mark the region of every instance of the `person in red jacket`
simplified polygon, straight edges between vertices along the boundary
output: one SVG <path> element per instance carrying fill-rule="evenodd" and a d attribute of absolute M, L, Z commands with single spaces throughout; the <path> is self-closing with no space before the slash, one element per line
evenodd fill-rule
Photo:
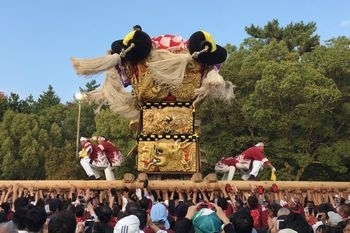
<path fill-rule="evenodd" d="M 264 153 L 264 143 L 260 142 L 255 145 L 256 146 L 251 147 L 244 151 L 240 154 L 236 156 L 223 157 L 215 166 L 215 171 L 219 174 L 223 174 L 222 180 L 228 180 L 228 181 L 232 180 L 237 169 L 244 172 L 242 179 L 247 180 L 256 180 L 257 177 L 260 170 L 263 166 L 270 167 L 274 171 L 276 170 L 268 159 Z"/>
<path fill-rule="evenodd" d="M 119 148 L 113 143 L 105 137 L 103 136 L 99 136 L 98 139 L 98 146 L 101 150 L 107 157 L 108 161 L 109 160 L 111 167 L 120 166 L 122 162 L 122 158 L 123 158 L 122 154 Z"/>
<path fill-rule="evenodd" d="M 104 170 L 105 174 L 107 180 L 115 180 L 115 178 L 113 170 L 114 168 L 121 165 L 123 156 L 121 152 L 117 146 L 106 138 L 105 136 L 99 136 L 97 139 L 98 143 L 98 147 L 107 158 L 109 163 L 108 167 Z"/>
<path fill-rule="evenodd" d="M 90 139 L 83 137 L 80 138 L 80 144 L 81 142 L 82 149 L 79 154 L 80 159 L 80 163 L 90 180 L 93 180 L 100 179 L 100 175 L 99 171 L 104 170 L 110 166 L 108 160 L 106 156 L 101 150 L 98 146 L 91 142 Z"/>

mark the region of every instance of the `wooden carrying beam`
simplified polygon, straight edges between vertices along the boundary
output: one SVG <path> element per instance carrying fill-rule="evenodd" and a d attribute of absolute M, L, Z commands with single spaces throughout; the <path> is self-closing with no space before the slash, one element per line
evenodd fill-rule
<path fill-rule="evenodd" d="M 162 190 L 166 190 L 170 188 L 176 188 L 185 190 L 189 188 L 194 189 L 219 190 L 222 183 L 225 184 L 235 185 L 240 191 L 250 191 L 253 186 L 263 186 L 265 190 L 269 190 L 274 183 L 278 185 L 279 190 L 293 190 L 326 189 L 336 189 L 340 191 L 350 190 L 350 182 L 329 182 L 319 181 L 315 182 L 307 181 L 245 181 L 239 180 L 229 181 L 218 181 L 214 179 L 210 179 L 204 178 L 205 179 L 189 180 L 149 180 L 148 185 L 149 188 L 155 190 L 159 189 Z M 126 187 L 130 189 L 143 188 L 143 180 L 134 180 L 132 179 L 128 180 L 124 178 L 123 180 L 105 181 L 107 180 L 30 180 L 0 180 L 0 187 L 6 188 L 16 185 L 26 188 L 33 188 L 45 190 L 50 189 L 67 189 L 76 188 L 87 189 L 102 190 L 114 188 L 119 189 Z"/>

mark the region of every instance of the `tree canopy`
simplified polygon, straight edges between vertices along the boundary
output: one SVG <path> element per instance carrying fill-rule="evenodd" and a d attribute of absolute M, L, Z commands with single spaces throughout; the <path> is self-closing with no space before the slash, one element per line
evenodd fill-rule
<path fill-rule="evenodd" d="M 279 180 L 332 180 L 337 181 L 350 180 L 350 145 L 349 141 L 350 131 L 350 39 L 343 36 L 331 38 L 321 45 L 319 36 L 315 34 L 317 28 L 315 23 L 292 22 L 284 27 L 280 26 L 278 20 L 274 19 L 263 26 L 252 25 L 244 28 L 249 36 L 238 47 L 229 44 L 225 46 L 229 56 L 220 71 L 223 77 L 236 85 L 234 100 L 229 103 L 217 100 L 208 99 L 197 109 L 196 118 L 201 120 L 200 141 L 203 162 L 201 168 L 203 174 L 213 172 L 215 163 L 223 156 L 235 155 L 259 141 L 264 141 L 266 154 L 276 168 Z M 75 154 L 78 113 L 78 105 L 81 103 L 80 135 L 90 137 L 94 135 L 104 135 L 120 147 L 124 155 L 128 154 L 136 144 L 135 136 L 129 128 L 129 121 L 113 113 L 107 108 L 103 108 L 97 113 L 93 112 L 96 106 L 74 100 L 63 104 L 51 85 L 35 101 L 31 95 L 22 101 L 16 93 L 0 96 L 0 139 L 2 143 L 0 147 L 0 179 L 81 179 L 85 177 Z M 134 156 L 128 156 L 125 165 L 117 171 L 117 178 L 121 178 L 125 172 L 136 173 Z M 80 91 L 90 91 L 99 87 L 93 79 Z M 262 171 L 263 179 L 268 179 L 268 171 Z"/>

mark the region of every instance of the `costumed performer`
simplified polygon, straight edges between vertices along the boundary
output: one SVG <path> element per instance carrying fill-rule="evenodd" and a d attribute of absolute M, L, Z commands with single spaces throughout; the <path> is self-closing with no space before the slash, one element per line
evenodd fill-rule
<path fill-rule="evenodd" d="M 100 136 L 97 138 L 98 144 L 98 146 L 101 150 L 106 156 L 109 162 L 109 165 L 110 169 L 113 169 L 118 166 L 121 166 L 121 164 L 123 160 L 123 156 L 119 148 L 113 143 L 105 137 L 104 136 Z M 114 173 L 108 173 L 108 175 L 112 175 L 111 177 L 106 177 L 107 180 L 115 180 Z M 105 173 L 106 175 L 107 176 L 107 173 Z"/>
<path fill-rule="evenodd" d="M 106 156 L 101 150 L 98 146 L 91 142 L 90 139 L 81 136 L 80 141 L 82 147 L 82 151 L 78 154 L 80 154 L 80 163 L 88 177 L 89 180 L 99 180 L 101 176 L 99 171 L 104 170 L 105 174 L 107 180 L 115 180 L 114 175 L 109 162 Z"/>
<path fill-rule="evenodd" d="M 230 157 L 223 157 L 215 166 L 215 172 L 219 174 L 223 174 L 222 180 L 232 181 L 232 180 L 237 169 L 243 171 L 242 180 L 257 180 L 258 173 L 263 166 L 271 168 L 273 174 L 276 170 L 266 156 L 264 152 L 264 143 L 259 141 L 255 146 L 251 147 L 244 151 L 240 154 L 236 156 Z"/>

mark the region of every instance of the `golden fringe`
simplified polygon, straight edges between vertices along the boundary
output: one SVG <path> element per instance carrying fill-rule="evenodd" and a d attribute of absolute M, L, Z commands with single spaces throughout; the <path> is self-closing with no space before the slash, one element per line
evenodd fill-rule
<path fill-rule="evenodd" d="M 150 60 L 147 64 L 156 83 L 161 86 L 165 86 L 170 89 L 177 88 L 181 85 L 184 77 L 187 65 L 193 60 L 189 53 L 180 53 L 178 54 L 170 52 L 171 51 L 160 49 L 162 50 L 157 50 L 151 54 Z"/>
<path fill-rule="evenodd" d="M 223 78 L 216 69 L 212 69 L 204 78 L 202 82 L 202 84 L 200 88 L 195 89 L 195 93 L 197 96 L 196 100 L 193 102 L 193 106 L 195 106 L 208 96 L 214 98 L 222 99 L 226 101 L 230 101 L 231 100 L 235 97 L 234 92 L 234 88 L 237 86 L 233 85 L 230 81 L 225 81 Z"/>
<path fill-rule="evenodd" d="M 71 60 L 76 71 L 78 75 L 92 75 L 97 74 L 101 72 L 106 71 L 120 63 L 121 63 L 121 58 L 119 54 L 116 53 L 112 55 L 110 54 L 102 57 L 83 59 L 75 58 L 71 58 Z"/>
<path fill-rule="evenodd" d="M 110 68 L 107 72 L 105 80 L 101 88 L 90 92 L 86 93 L 87 99 L 95 103 L 99 103 L 100 105 L 96 111 L 98 112 L 102 105 L 109 105 L 111 111 L 124 117 L 133 120 L 139 120 L 139 110 L 134 107 L 134 98 L 130 92 L 125 91 L 120 80 L 120 76 L 115 68 Z"/>

